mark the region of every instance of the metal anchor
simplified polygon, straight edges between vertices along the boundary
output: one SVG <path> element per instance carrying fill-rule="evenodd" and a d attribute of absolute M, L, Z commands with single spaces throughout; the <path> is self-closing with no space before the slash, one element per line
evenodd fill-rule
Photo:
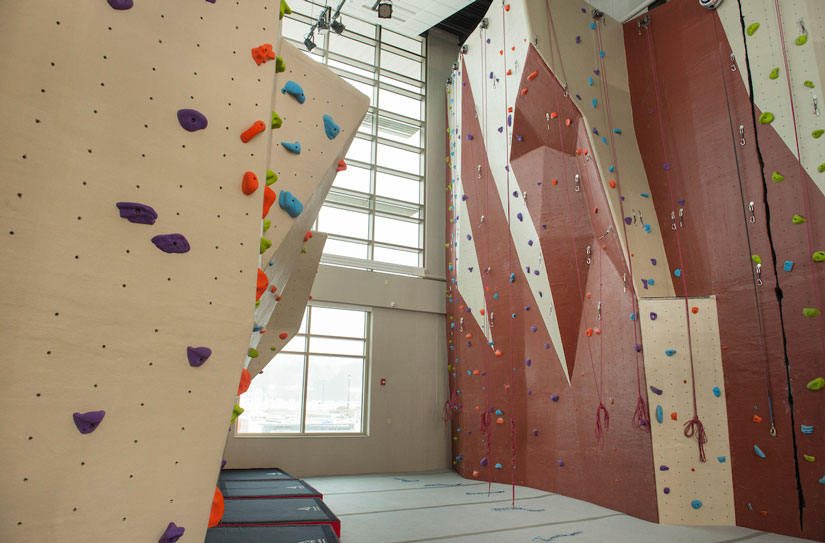
<path fill-rule="evenodd" d="M 744 125 L 740 125 L 739 127 L 740 143 L 741 147 L 746 145 L 746 143 L 744 135 Z"/>
<path fill-rule="evenodd" d="M 637 221 L 636 212 L 634 208 L 632 211 L 633 220 L 632 223 L 635 224 L 637 224 Z"/>
<path fill-rule="evenodd" d="M 612 230 L 612 225 L 609 225 L 606 231 L 603 235 L 598 238 L 600 240 L 604 239 Z"/>
<path fill-rule="evenodd" d="M 591 246 L 588 245 L 586 249 L 586 252 L 587 258 L 586 262 L 589 266 L 591 263 L 591 253 L 592 251 Z"/>
<path fill-rule="evenodd" d="M 682 228 L 684 228 L 684 210 L 685 209 L 681 208 L 679 210 L 679 226 Z"/>
<path fill-rule="evenodd" d="M 547 129 L 549 132 L 550 128 L 550 113 L 546 113 L 546 117 Z"/>
<path fill-rule="evenodd" d="M 623 292 L 627 293 L 627 273 L 624 273 L 623 276 L 623 280 L 624 284 L 623 288 Z"/>
<path fill-rule="evenodd" d="M 675 217 L 675 212 L 672 211 L 671 213 L 671 217 L 672 225 L 671 223 L 672 230 L 676 230 L 677 228 Z"/>
<path fill-rule="evenodd" d="M 481 218 L 479 226 L 482 226 L 484 222 L 485 218 L 483 214 L 481 217 Z"/>
<path fill-rule="evenodd" d="M 761 271 L 762 265 L 760 264 L 756 264 L 756 279 L 757 285 L 762 286 L 763 282 L 761 278 Z"/>
<path fill-rule="evenodd" d="M 461 317 L 460 320 L 460 331 L 464 332 L 463 331 L 463 325 L 464 317 Z"/>
<path fill-rule="evenodd" d="M 803 34 L 807 35 L 808 33 L 804 24 L 804 19 L 800 17 L 799 22 L 802 33 Z"/>
<path fill-rule="evenodd" d="M 750 213 L 749 222 L 754 223 L 755 223 L 756 220 L 754 210 L 754 203 L 755 202 L 751 201 L 748 206 L 749 212 Z"/>
<path fill-rule="evenodd" d="M 576 174 L 575 177 L 575 192 L 579 192 L 581 191 L 580 182 L 581 179 L 579 174 Z"/>
<path fill-rule="evenodd" d="M 736 61 L 735 56 L 733 53 L 731 53 L 730 58 L 731 65 L 730 66 L 731 71 L 733 72 L 737 71 Z"/>
<path fill-rule="evenodd" d="M 818 107 L 818 103 L 817 96 L 813 95 L 812 99 L 813 107 L 813 112 L 815 116 L 820 116 L 820 112 Z"/>
<path fill-rule="evenodd" d="M 597 319 L 597 320 L 601 320 L 602 317 L 601 312 L 601 301 L 599 301 L 597 307 L 598 314 Z"/>
<path fill-rule="evenodd" d="M 490 327 L 491 329 L 494 325 L 494 313 L 492 312 L 490 312 L 489 319 Z"/>
<path fill-rule="evenodd" d="M 477 177 L 480 179 L 482 176 L 481 172 L 482 170 L 482 166 L 479 164 L 477 167 Z"/>
<path fill-rule="evenodd" d="M 568 97 L 569 96 L 569 92 L 567 84 L 565 82 L 564 89 L 564 97 Z"/>

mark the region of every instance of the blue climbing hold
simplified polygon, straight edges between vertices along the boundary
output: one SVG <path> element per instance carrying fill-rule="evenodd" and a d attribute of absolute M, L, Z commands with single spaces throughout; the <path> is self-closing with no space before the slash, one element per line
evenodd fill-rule
<path fill-rule="evenodd" d="M 646 233 L 650 233 L 651 231 L 651 225 L 649 224 L 644 224 L 644 229 Z"/>
<path fill-rule="evenodd" d="M 597 103 L 598 103 L 597 99 L 592 99 L 592 105 L 594 108 L 597 107 Z"/>
<path fill-rule="evenodd" d="M 640 193 L 641 196 L 645 198 L 649 198 L 649 193 Z"/>
<path fill-rule="evenodd" d="M 800 428 L 801 433 L 806 434 L 813 434 L 814 428 L 813 426 L 805 425 L 801 425 Z"/>
<path fill-rule="evenodd" d="M 718 456 L 717 459 L 719 463 L 725 463 L 726 461 L 726 456 Z"/>
<path fill-rule="evenodd" d="M 630 319 L 633 321 L 636 321 L 636 315 L 635 313 L 631 313 L 630 315 Z"/>
<path fill-rule="evenodd" d="M 511 273 L 510 275 L 510 279 L 509 279 L 511 283 L 514 283 L 515 279 L 515 273 Z"/>
<path fill-rule="evenodd" d="M 656 418 L 658 423 L 662 424 L 664 419 L 663 416 L 663 409 L 661 405 L 657 405 L 656 410 Z"/>
<path fill-rule="evenodd" d="M 608 139 L 607 141 L 606 137 L 602 137 L 601 140 L 605 145 L 608 145 Z"/>
<path fill-rule="evenodd" d="M 594 83 L 594 81 L 593 77 L 589 77 L 588 79 L 588 83 L 591 87 Z"/>
<path fill-rule="evenodd" d="M 596 28 L 596 24 L 595 22 L 591 22 L 590 25 L 591 30 L 595 30 Z"/>
<path fill-rule="evenodd" d="M 281 142 L 281 145 L 288 151 L 294 154 L 301 154 L 301 147 L 300 143 L 296 141 L 295 143 Z"/>
<path fill-rule="evenodd" d="M 330 115 L 326 114 L 323 117 L 324 124 L 326 136 L 331 140 L 335 139 L 340 132 L 340 127 L 335 123 Z"/>
<path fill-rule="evenodd" d="M 613 132 L 616 134 L 620 135 L 622 134 L 622 130 L 614 127 Z"/>
<path fill-rule="evenodd" d="M 758 445 L 754 445 L 754 452 L 761 458 L 766 458 L 766 454 L 760 449 Z"/>
<path fill-rule="evenodd" d="M 647 280 L 649 285 L 652 286 L 656 285 L 655 284 L 655 280 L 652 278 L 651 278 Z"/>
<path fill-rule="evenodd" d="M 282 94 L 289 94 L 292 96 L 302 105 L 305 101 L 305 96 L 303 90 L 301 86 L 295 82 L 290 80 L 285 85 L 281 90 Z"/>
<path fill-rule="evenodd" d="M 500 463 L 496 463 L 494 467 L 496 468 L 494 469 L 502 469 L 502 464 Z"/>
<path fill-rule="evenodd" d="M 615 171 L 615 166 L 613 166 L 611 165 L 608 169 L 611 173 Z"/>
<path fill-rule="evenodd" d="M 693 500 L 691 501 L 691 505 L 694 509 L 698 509 L 697 510 L 701 508 L 703 504 L 702 503 L 700 500 Z"/>
<path fill-rule="evenodd" d="M 674 270 L 674 274 L 676 277 L 680 277 L 682 272 L 681 273 L 681 269 L 676 269 Z"/>
<path fill-rule="evenodd" d="M 784 271 L 788 272 L 792 271 L 794 264 L 794 262 L 792 261 L 785 261 L 784 264 L 784 268 L 783 266 Z"/>
<path fill-rule="evenodd" d="M 499 409 L 498 408 L 495 412 L 496 415 L 503 415 L 503 412 Z"/>
<path fill-rule="evenodd" d="M 282 190 L 279 195 L 279 206 L 291 216 L 294 218 L 299 216 L 303 210 L 303 206 L 301 202 L 288 191 Z"/>
<path fill-rule="evenodd" d="M 673 349 L 669 349 L 665 351 L 665 354 L 669 357 L 671 357 L 675 355 L 677 351 Z"/>
<path fill-rule="evenodd" d="M 714 386 L 712 390 L 715 397 L 717 397 L 717 398 L 721 396 L 721 391 L 719 387 L 718 386 Z"/>

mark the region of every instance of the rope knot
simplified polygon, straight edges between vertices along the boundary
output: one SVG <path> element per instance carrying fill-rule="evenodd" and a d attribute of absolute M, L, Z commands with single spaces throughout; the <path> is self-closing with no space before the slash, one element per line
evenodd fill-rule
<path fill-rule="evenodd" d="M 595 436 L 603 449 L 604 443 L 603 439 L 604 437 L 604 432 L 608 431 L 610 418 L 609 413 L 604 404 L 600 401 L 599 405 L 597 408 L 596 415 Z M 604 412 L 603 416 L 603 424 L 602 422 L 602 411 Z M 601 428 L 604 423 L 604 430 Z"/>
<path fill-rule="evenodd" d="M 684 428 L 684 436 L 691 439 L 695 436 L 697 440 L 698 444 L 701 462 L 706 462 L 706 458 L 704 448 L 704 444 L 709 441 L 705 432 L 704 427 L 697 414 L 695 414 L 694 418 L 685 423 Z"/>

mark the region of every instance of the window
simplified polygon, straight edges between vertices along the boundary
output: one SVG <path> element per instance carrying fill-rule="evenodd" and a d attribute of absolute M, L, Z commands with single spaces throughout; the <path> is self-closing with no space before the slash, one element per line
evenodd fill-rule
<path fill-rule="evenodd" d="M 247 392 L 240 397 L 240 405 L 246 410 L 237 420 L 237 434 L 289 434 L 366 433 L 365 419 L 369 318 L 369 312 L 365 310 L 317 305 L 307 305 L 298 334 L 274 357 L 261 374 L 256 376 Z"/>
<path fill-rule="evenodd" d="M 320 213 L 315 228 L 329 234 L 322 261 L 328 264 L 411 275 L 423 276 L 424 254 L 425 78 L 425 39 L 402 36 L 371 23 L 344 16 L 346 30 L 340 35 L 327 31 L 315 33 L 316 48 L 306 54 L 327 66 L 370 99 L 370 108 L 345 158 L 349 169 L 338 174 Z M 304 39 L 321 11 L 317 13 L 302 14 L 295 12 L 283 19 L 283 36 L 304 52 Z"/>

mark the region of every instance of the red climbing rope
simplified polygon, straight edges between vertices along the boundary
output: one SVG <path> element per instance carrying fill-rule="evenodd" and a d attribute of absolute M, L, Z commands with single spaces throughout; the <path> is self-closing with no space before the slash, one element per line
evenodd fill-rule
<path fill-rule="evenodd" d="M 696 389 L 694 359 L 692 349 L 689 302 L 683 254 L 681 246 L 678 228 L 675 232 L 683 287 L 687 328 L 688 346 L 691 370 L 692 394 L 694 413 L 693 418 L 684 424 L 684 436 L 691 439 L 695 437 L 698 443 L 700 462 L 706 462 L 704 447 L 708 440 L 703 425 L 699 417 L 696 396 Z M 664 160 L 664 165 L 672 210 L 675 212 L 675 203 L 670 175 L 670 165 L 668 161 L 668 154 L 667 139 L 665 135 L 662 116 L 662 105 L 658 74 L 653 48 L 652 33 L 652 20 L 646 29 L 652 73 L 659 123 L 659 128 L 662 144 Z"/>
<path fill-rule="evenodd" d="M 597 379 L 595 365 L 592 350 L 591 342 L 587 340 L 588 351 L 593 375 L 594 385 L 599 403 L 596 413 L 596 418 L 594 434 L 601 447 L 604 447 L 604 433 L 609 427 L 609 414 L 603 403 L 602 394 L 603 378 L 601 379 L 602 387 Z M 565 185 L 565 193 L 567 204 L 567 216 L 571 241 L 571 250 L 573 254 L 582 309 L 582 317 L 584 321 L 585 328 L 590 329 L 587 314 L 585 310 L 585 291 L 581 276 L 581 271 L 575 249 L 575 237 L 573 225 L 573 217 L 569 191 Z M 569 180 L 564 149 L 564 139 L 560 117 L 557 117 L 558 124 L 560 152 L 562 158 L 564 181 Z M 546 11 L 548 22 L 558 50 L 558 43 L 549 6 L 549 1 L 545 0 L 547 7 Z M 557 78 L 553 40 L 551 40 L 550 47 L 551 68 L 554 76 Z M 557 113 L 562 110 L 557 88 L 554 84 L 554 95 Z M 562 57 L 559 49 L 559 57 L 562 73 L 564 73 Z M 604 411 L 604 431 L 602 427 L 601 413 Z M 603 366 L 603 359 L 600 358 L 600 376 Z"/>
<path fill-rule="evenodd" d="M 639 309 L 636 291 L 626 223 L 622 219 L 621 223 L 627 253 L 628 273 L 631 285 L 629 290 L 633 313 L 638 317 L 633 321 L 634 339 L 634 347 L 636 362 L 637 399 L 634 413 L 632 419 L 632 427 L 649 431 L 650 418 L 641 389 L 641 377 L 643 364 L 639 355 L 641 342 L 639 338 Z M 621 217 L 625 217 L 623 205 L 624 198 L 622 193 L 620 181 L 620 173 L 613 129 L 611 105 L 609 94 L 609 85 L 607 76 L 606 63 L 603 56 L 599 54 L 600 72 L 610 140 L 610 145 Z M 598 52 L 604 51 L 602 38 L 601 27 L 598 21 L 596 31 L 598 43 Z"/>

